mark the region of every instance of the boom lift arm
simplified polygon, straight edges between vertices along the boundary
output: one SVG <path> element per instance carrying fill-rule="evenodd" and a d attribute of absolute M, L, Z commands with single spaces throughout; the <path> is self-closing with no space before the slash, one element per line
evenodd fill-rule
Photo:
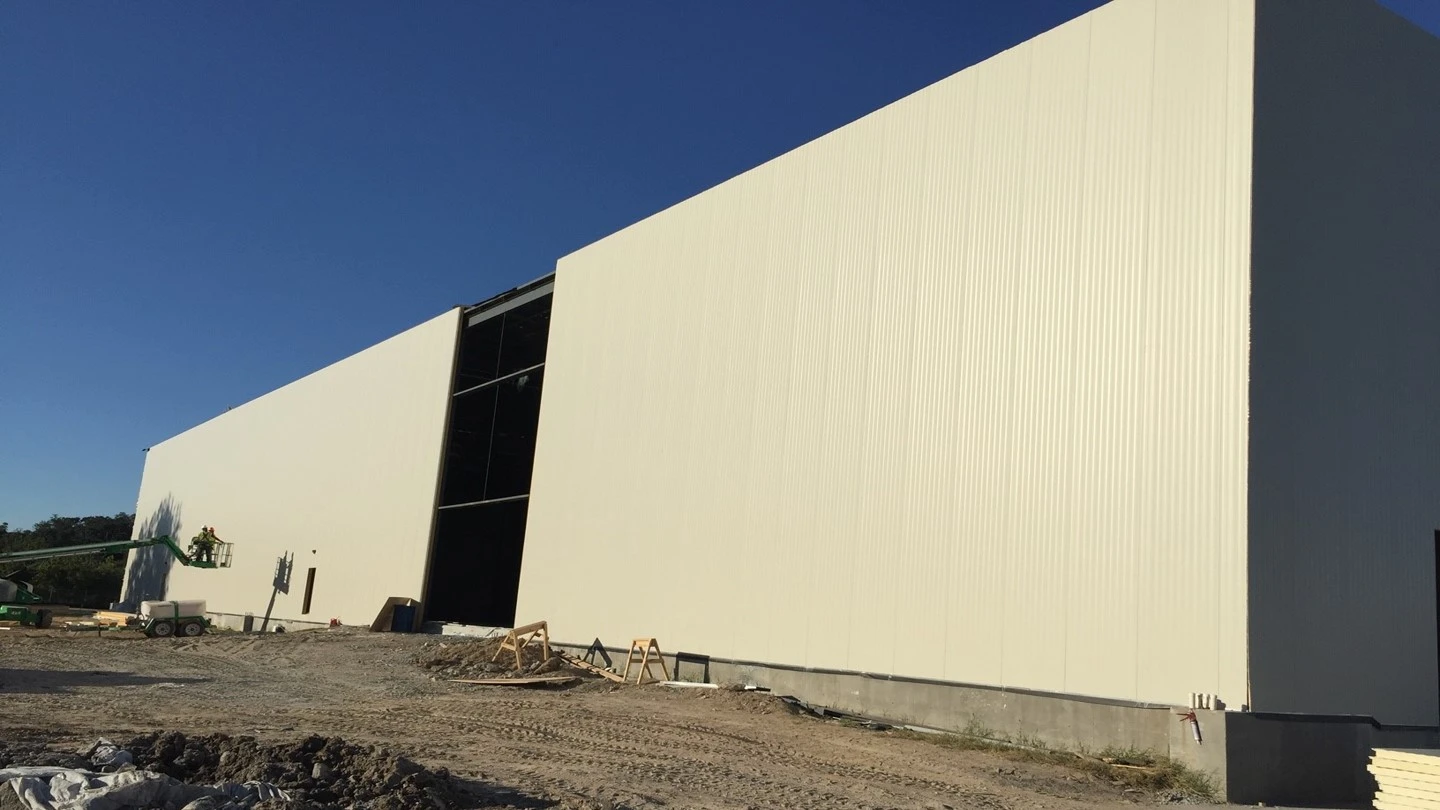
<path fill-rule="evenodd" d="M 210 569 L 230 567 L 232 544 L 221 542 L 208 528 L 203 536 L 196 540 L 190 553 L 182 550 L 172 537 L 165 535 L 149 538 L 0 553 L 0 565 L 7 563 L 26 563 L 50 559 L 96 554 L 115 554 L 156 546 L 163 546 L 184 566 Z M 45 600 L 34 592 L 28 583 L 20 581 L 16 572 L 0 578 L 0 622 L 18 622 L 21 626 L 50 627 L 52 611 L 43 605 Z M 186 635 L 199 635 L 206 625 L 202 617 L 189 617 L 189 622 L 158 622 L 173 633 L 183 627 Z"/>
<path fill-rule="evenodd" d="M 218 543 L 210 560 L 203 559 L 187 554 L 168 534 L 156 537 L 135 540 L 117 541 L 52 548 L 0 553 L 0 564 L 11 562 L 29 562 L 48 559 L 95 554 L 119 554 L 130 550 L 164 545 L 183 566 L 209 569 L 230 567 L 231 543 Z"/>

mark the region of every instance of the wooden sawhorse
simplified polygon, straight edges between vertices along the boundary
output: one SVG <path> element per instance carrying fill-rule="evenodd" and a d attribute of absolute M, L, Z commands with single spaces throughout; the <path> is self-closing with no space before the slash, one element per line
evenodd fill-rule
<path fill-rule="evenodd" d="M 638 663 L 636 685 L 644 684 L 646 676 L 654 680 L 650 667 L 658 663 L 664 675 L 664 680 L 670 680 L 670 676 L 661 651 L 655 638 L 637 638 L 632 641 L 622 681 L 627 681 L 632 665 Z"/>
<path fill-rule="evenodd" d="M 505 636 L 495 654 L 492 658 L 492 662 L 496 660 L 507 650 L 513 650 L 515 659 L 515 667 L 517 671 L 523 669 L 521 650 L 538 635 L 543 646 L 544 660 L 548 661 L 552 655 L 548 641 L 548 626 L 546 620 L 511 629 Z"/>

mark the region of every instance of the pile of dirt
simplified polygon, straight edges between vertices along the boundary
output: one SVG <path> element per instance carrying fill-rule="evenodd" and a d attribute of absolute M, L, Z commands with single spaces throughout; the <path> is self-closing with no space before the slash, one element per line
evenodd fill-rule
<path fill-rule="evenodd" d="M 455 679 L 524 678 L 555 674 L 563 674 L 586 678 L 596 677 L 590 673 L 571 667 L 558 654 L 546 659 L 542 646 L 538 642 L 526 645 L 521 651 L 521 669 L 515 670 L 514 651 L 506 650 L 497 657 L 502 639 L 497 637 L 481 640 L 426 642 L 416 653 L 415 662 L 422 668 L 431 672 L 439 679 Z"/>
<path fill-rule="evenodd" d="M 430 770 L 384 748 L 351 744 L 340 738 L 313 736 L 291 745 L 264 745 L 249 736 L 232 737 L 221 734 L 188 737 L 175 731 L 137 737 L 124 746 L 134 755 L 136 766 L 193 783 L 264 781 L 286 790 L 292 801 L 283 806 L 300 810 L 327 810 L 331 808 L 365 807 L 374 810 L 446 810 L 466 804 L 463 792 L 445 769 Z"/>

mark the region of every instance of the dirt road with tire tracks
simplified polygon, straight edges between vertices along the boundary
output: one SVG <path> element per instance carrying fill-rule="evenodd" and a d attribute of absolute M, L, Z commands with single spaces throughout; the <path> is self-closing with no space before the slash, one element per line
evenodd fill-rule
<path fill-rule="evenodd" d="M 981 808 L 985 810 L 1117 806 L 1154 800 L 1063 767 L 1017 762 L 797 715 L 773 698 L 755 693 L 621 686 L 598 680 L 561 691 L 469 686 L 433 679 L 413 662 L 421 645 L 435 637 L 318 630 L 266 636 L 223 634 L 191 639 L 143 639 L 127 633 L 89 634 L 11 630 L 0 634 L 0 737 L 77 748 L 101 736 L 120 738 L 153 731 L 241 734 L 276 743 L 315 734 L 387 746 L 428 766 L 448 768 L 474 785 L 477 806 L 529 808 Z"/>

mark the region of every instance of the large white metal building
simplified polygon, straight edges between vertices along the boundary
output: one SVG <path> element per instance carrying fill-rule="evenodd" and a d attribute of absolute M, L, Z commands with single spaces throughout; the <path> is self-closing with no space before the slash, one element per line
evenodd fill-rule
<path fill-rule="evenodd" d="M 368 624 L 388 596 L 414 597 L 429 620 L 493 626 L 544 618 L 560 640 L 621 646 L 641 635 L 756 677 L 862 678 L 847 700 L 914 721 L 963 715 L 962 697 L 903 698 L 874 684 L 976 690 L 1130 709 L 1183 705 L 1202 692 L 1249 716 L 1304 715 L 1326 729 L 1362 727 L 1322 756 L 1402 728 L 1418 734 L 1440 724 L 1437 618 L 1440 445 L 1440 41 L 1368 0 L 1116 0 L 562 259 L 552 277 L 438 318 L 151 448 L 140 493 L 137 532 L 192 533 L 208 522 L 237 547 L 231 571 L 172 570 L 142 555 L 132 560 L 126 596 L 205 596 L 218 614 Z M 1232 725 L 1231 761 L 1253 727 Z"/>

